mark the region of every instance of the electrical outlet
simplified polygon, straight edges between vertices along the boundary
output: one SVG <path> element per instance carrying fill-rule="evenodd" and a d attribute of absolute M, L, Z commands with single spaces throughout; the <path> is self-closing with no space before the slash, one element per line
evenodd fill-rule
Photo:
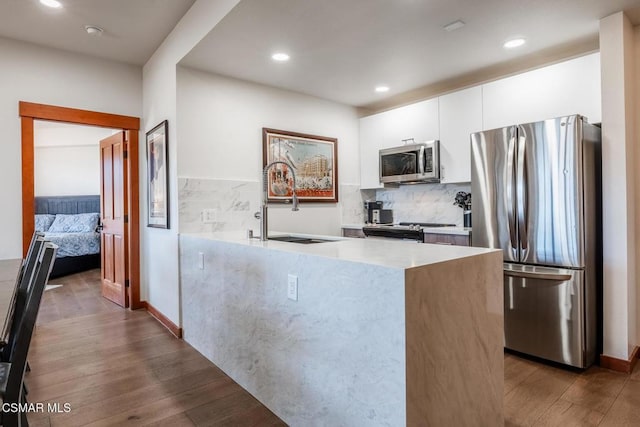
<path fill-rule="evenodd" d="M 200 252 L 198 254 L 198 265 L 199 269 L 204 269 L 204 253 Z"/>
<path fill-rule="evenodd" d="M 215 223 L 217 220 L 217 209 L 203 209 L 201 214 L 203 223 Z"/>
<path fill-rule="evenodd" d="M 297 301 L 298 299 L 298 280 L 297 276 L 290 274 L 289 273 L 288 278 L 287 297 L 291 300 Z"/>

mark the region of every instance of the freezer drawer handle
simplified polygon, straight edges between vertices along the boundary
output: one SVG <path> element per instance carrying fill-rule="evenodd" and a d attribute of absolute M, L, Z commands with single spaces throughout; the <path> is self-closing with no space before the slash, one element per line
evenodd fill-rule
<path fill-rule="evenodd" d="M 564 281 L 569 280 L 573 277 L 569 274 L 555 273 L 529 272 L 525 271 L 504 270 L 504 275 L 515 277 L 536 279 L 543 280 L 547 280 Z"/>

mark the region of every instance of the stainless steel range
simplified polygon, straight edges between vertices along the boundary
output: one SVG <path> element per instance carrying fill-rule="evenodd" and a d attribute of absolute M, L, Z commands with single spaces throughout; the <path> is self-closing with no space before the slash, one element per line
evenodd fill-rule
<path fill-rule="evenodd" d="M 397 224 L 387 225 L 375 225 L 373 224 L 364 226 L 362 230 L 366 237 L 387 238 L 395 239 L 412 240 L 418 242 L 424 242 L 424 228 L 429 227 L 444 227 L 455 226 L 455 224 L 446 224 L 422 222 L 401 222 Z"/>

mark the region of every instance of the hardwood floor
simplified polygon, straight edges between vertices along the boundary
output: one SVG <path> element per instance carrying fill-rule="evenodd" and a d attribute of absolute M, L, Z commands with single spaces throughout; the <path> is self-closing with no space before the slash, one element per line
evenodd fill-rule
<path fill-rule="evenodd" d="M 65 402 L 70 405 L 70 413 L 35 412 L 28 415 L 32 426 L 110 426 L 133 425 L 200 426 L 281 426 L 285 424 L 214 365 L 183 341 L 177 339 L 145 311 L 124 310 L 100 296 L 99 271 L 96 270 L 51 280 L 49 284 L 64 284 L 45 293 L 29 356 L 32 371 L 27 375 L 29 402 L 58 403 L 62 409 Z"/>
<path fill-rule="evenodd" d="M 29 357 L 32 369 L 27 378 L 30 402 L 70 404 L 71 411 L 67 413 L 30 413 L 29 420 L 33 426 L 110 426 L 133 425 L 176 426 L 281 426 L 286 425 L 214 365 L 183 341 L 177 339 L 146 312 L 123 310 L 100 296 L 98 270 L 51 280 L 49 284 L 64 284 L 45 293 Z M 505 426 L 604 426 L 640 425 L 640 363 L 629 376 L 597 367 L 578 373 L 537 363 L 505 353 Z"/>
<path fill-rule="evenodd" d="M 631 375 L 616 372 L 594 366 L 583 372 L 578 373 L 538 363 L 509 354 L 505 354 L 505 426 L 572 426 L 581 427 L 596 426 L 611 427 L 640 425 L 640 364 L 637 364 Z"/>

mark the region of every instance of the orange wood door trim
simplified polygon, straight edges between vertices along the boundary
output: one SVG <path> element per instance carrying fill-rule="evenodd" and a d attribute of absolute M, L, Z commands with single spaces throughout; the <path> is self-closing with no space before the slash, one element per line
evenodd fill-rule
<path fill-rule="evenodd" d="M 19 101 L 19 114 L 21 118 L 22 180 L 22 224 L 23 250 L 25 255 L 34 230 L 34 215 L 35 211 L 34 200 L 35 195 L 34 180 L 34 120 L 46 120 L 119 129 L 129 133 L 128 156 L 126 168 L 129 175 L 128 194 L 129 214 L 128 230 L 129 238 L 128 251 L 129 278 L 130 282 L 129 295 L 130 309 L 143 308 L 140 298 L 140 263 L 139 223 L 140 219 L 139 210 L 139 171 L 138 167 L 139 155 L 139 142 L 140 119 L 135 117 L 111 114 L 42 104 Z"/>
<path fill-rule="evenodd" d="M 140 220 L 139 185 L 139 135 L 137 131 L 127 131 L 127 135 L 125 139 L 128 141 L 127 146 L 128 159 L 127 163 L 128 171 L 128 181 L 129 189 L 128 193 L 129 219 L 129 246 L 128 251 L 129 279 L 130 283 L 129 290 L 129 296 L 130 308 L 133 310 L 142 308 L 140 297 L 140 268 L 139 245 Z"/>
<path fill-rule="evenodd" d="M 35 190 L 34 161 L 34 137 L 33 118 L 29 117 L 21 117 L 21 121 L 22 143 L 21 147 L 22 161 L 22 230 L 23 252 L 23 257 L 27 257 L 26 256 L 35 227 L 34 220 L 35 211 L 34 194 Z"/>
<path fill-rule="evenodd" d="M 138 130 L 140 129 L 140 118 L 112 114 L 48 105 L 19 101 L 19 113 L 21 117 L 31 117 L 35 119 L 57 121 L 87 125 L 91 125 L 103 127 Z"/>

